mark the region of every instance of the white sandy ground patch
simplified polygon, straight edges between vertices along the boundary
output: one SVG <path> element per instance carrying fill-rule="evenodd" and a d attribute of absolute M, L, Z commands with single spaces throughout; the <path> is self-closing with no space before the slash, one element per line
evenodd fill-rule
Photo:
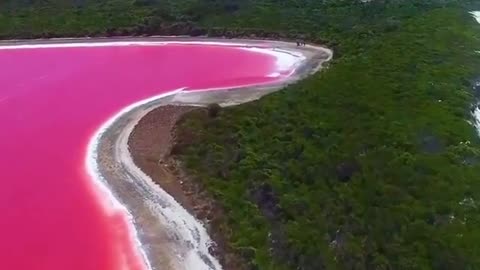
<path fill-rule="evenodd" d="M 476 128 L 479 135 L 480 135 L 480 107 L 479 109 L 480 104 L 477 104 L 475 109 L 472 114 L 475 120 L 473 124 Z M 479 24 L 480 22 L 480 11 L 471 11 L 470 13 Z M 477 53 L 480 53 L 480 51 L 477 51 Z M 478 87 L 478 81 L 476 87 Z"/>
<path fill-rule="evenodd" d="M 475 19 L 479 24 L 480 22 L 480 11 L 471 11 L 470 13 Z"/>
<path fill-rule="evenodd" d="M 474 118 L 474 123 L 472 123 L 476 128 L 479 135 L 480 135 L 480 110 L 477 105 L 475 109 L 472 114 Z M 470 13 L 479 24 L 480 22 L 480 11 L 471 11 Z M 480 53 L 480 51 L 477 51 L 477 53 Z M 477 86 L 478 88 L 478 85 Z"/>
<path fill-rule="evenodd" d="M 114 195 L 106 180 L 100 172 L 99 170 L 98 157 L 98 146 L 100 139 L 107 129 L 121 116 L 128 113 L 134 108 L 154 100 L 160 99 L 167 96 L 173 95 L 183 90 L 182 88 L 174 91 L 168 92 L 130 105 L 119 112 L 104 123 L 96 132 L 91 139 L 87 147 L 86 165 L 86 169 L 91 178 L 99 189 L 98 189 L 100 201 L 103 203 L 104 209 L 108 210 L 111 216 L 115 212 L 120 211 L 126 215 L 129 218 L 130 232 L 132 232 L 133 243 L 135 243 L 138 251 L 145 264 L 147 269 L 154 269 L 150 264 L 142 245 L 137 235 L 137 231 L 134 225 L 132 215 L 129 211 L 126 206 L 121 203 Z"/>
<path fill-rule="evenodd" d="M 174 254 L 182 264 L 178 269 L 190 269 L 207 270 L 211 269 L 220 270 L 221 267 L 217 259 L 209 254 L 208 248 L 213 244 L 204 226 L 189 213 L 171 196 L 157 185 L 154 184 L 153 180 L 136 166 L 131 156 L 128 146 L 128 139 L 136 124 L 135 122 L 130 122 L 121 133 L 116 143 L 117 155 L 116 159 L 121 160 L 131 169 L 130 172 L 136 181 L 142 181 L 141 183 L 137 183 L 153 191 L 153 195 L 157 200 L 146 198 L 145 203 L 158 217 L 169 232 L 175 235 L 176 239 L 181 239 L 181 244 L 177 247 L 173 246 Z M 161 204 L 155 203 L 162 200 Z M 145 111 L 142 116 L 147 113 Z"/>
<path fill-rule="evenodd" d="M 170 104 L 205 106 L 210 103 L 218 103 L 224 106 L 235 105 L 257 99 L 264 95 L 280 89 L 319 70 L 323 64 L 331 59 L 333 54 L 331 50 L 315 46 L 297 47 L 291 43 L 259 40 L 232 40 L 170 37 L 166 38 L 129 38 L 113 42 L 108 39 L 88 39 L 46 40 L 34 41 L 34 45 L 27 41 L 9 41 L 0 43 L 0 50 L 56 48 L 122 46 L 162 46 L 168 44 L 231 46 L 241 49 L 275 56 L 278 70 L 269 76 L 276 77 L 287 71 L 291 71 L 288 76 L 270 84 L 226 89 L 197 89 L 191 92 L 180 89 L 137 102 L 121 110 L 101 126 L 94 135 L 88 145 L 86 161 L 86 169 L 94 183 L 105 207 L 110 214 L 123 213 L 128 217 L 132 240 L 136 245 L 137 255 L 144 263 L 146 270 L 222 270 L 217 258 L 211 255 L 209 249 L 212 244 L 204 225 L 187 211 L 171 196 L 160 187 L 154 184 L 150 177 L 138 168 L 134 163 L 128 147 L 128 139 L 134 127 L 145 114 L 159 106 Z M 234 91 L 240 88 L 245 88 L 240 91 Z M 128 261 L 126 257 L 120 260 Z"/>
<path fill-rule="evenodd" d="M 294 73 L 296 69 L 295 65 L 299 65 L 305 60 L 305 56 L 303 54 L 290 51 L 273 48 L 270 49 L 254 47 L 248 48 L 242 48 L 242 49 L 254 52 L 267 54 L 273 56 L 276 60 L 277 71 L 268 75 L 271 77 L 278 77 L 285 72 L 289 72 L 288 76 Z"/>

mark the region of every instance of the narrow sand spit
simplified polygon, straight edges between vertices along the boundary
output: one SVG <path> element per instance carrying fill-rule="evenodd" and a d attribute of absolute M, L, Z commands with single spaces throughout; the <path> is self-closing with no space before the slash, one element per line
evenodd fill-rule
<path fill-rule="evenodd" d="M 193 45 L 205 42 L 237 47 L 276 55 L 280 67 L 286 53 L 296 59 L 295 68 L 288 78 L 268 85 L 252 86 L 242 89 L 237 88 L 225 89 L 196 89 L 192 93 L 181 88 L 162 95 L 138 102 L 124 109 L 102 126 L 90 143 L 87 158 L 87 166 L 94 179 L 103 189 L 108 188 L 107 192 L 115 203 L 124 207 L 130 219 L 139 251 L 144 257 L 147 269 L 166 270 L 170 269 L 207 270 L 218 270 L 222 269 L 218 259 L 212 254 L 212 242 L 203 224 L 192 215 L 168 193 L 159 186 L 134 163 L 128 144 L 129 138 L 138 122 L 148 113 L 158 107 L 170 104 L 179 105 L 202 106 L 213 103 L 217 103 L 226 106 L 236 105 L 257 99 L 264 95 L 278 90 L 321 69 L 323 64 L 331 59 L 332 53 L 329 49 L 313 46 L 299 47 L 291 43 L 275 41 L 235 40 L 188 38 L 157 38 L 139 39 L 130 38 L 118 40 L 126 44 L 133 42 L 154 42 L 158 44 L 165 42 L 187 42 Z M 83 42 L 80 40 L 68 40 L 69 43 Z M 21 46 L 22 42 L 13 41 L 14 45 Z M 49 42 L 58 43 L 63 42 L 55 40 Z"/>

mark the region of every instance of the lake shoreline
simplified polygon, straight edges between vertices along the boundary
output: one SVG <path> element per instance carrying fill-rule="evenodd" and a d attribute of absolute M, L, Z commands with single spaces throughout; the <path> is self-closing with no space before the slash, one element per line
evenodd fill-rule
<path fill-rule="evenodd" d="M 212 103 L 216 103 L 226 106 L 236 105 L 257 99 L 266 94 L 276 91 L 317 71 L 321 68 L 323 63 L 331 59 L 332 53 L 329 49 L 311 46 L 300 48 L 291 43 L 279 42 L 268 42 L 269 48 L 296 53 L 301 52 L 305 58 L 287 79 L 264 85 L 233 88 L 213 91 L 184 91 L 180 89 L 160 97 L 141 102 L 117 116 L 97 139 L 96 150 L 97 155 L 95 158 L 98 165 L 98 173 L 118 201 L 127 208 L 139 242 L 138 248 L 144 250 L 147 264 L 151 265 L 151 269 L 157 269 L 161 265 L 163 269 L 222 269 L 218 261 L 225 261 L 222 254 L 216 254 L 212 248 L 213 244 L 204 227 L 205 222 L 200 221 L 191 215 L 195 206 L 180 205 L 177 201 L 181 194 L 170 194 L 164 190 L 164 183 L 150 179 L 155 176 L 155 172 L 146 168 L 135 157 L 141 155 L 145 148 L 136 148 L 135 144 L 129 143 L 129 137 L 144 128 L 152 128 L 152 123 L 145 125 L 137 125 L 146 115 L 161 110 L 156 108 L 168 105 L 205 106 Z M 229 40 L 229 42 L 254 45 L 260 42 L 263 48 L 265 41 Z M 172 213 L 180 220 L 171 220 Z M 153 158 L 154 163 L 160 163 Z M 185 208 L 190 208 L 190 214 Z M 169 124 L 177 123 L 173 120 Z"/>

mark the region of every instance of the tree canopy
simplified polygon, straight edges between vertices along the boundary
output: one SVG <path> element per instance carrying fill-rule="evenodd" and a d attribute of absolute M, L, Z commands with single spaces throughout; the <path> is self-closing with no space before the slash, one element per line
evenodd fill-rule
<path fill-rule="evenodd" d="M 179 126 L 178 135 L 196 138 L 180 148 L 179 157 L 185 163 L 190 174 L 200 181 L 227 211 L 223 229 L 235 250 L 249 261 L 252 269 L 308 269 L 480 269 L 480 215 L 478 207 L 480 192 L 480 143 L 471 113 L 477 103 L 478 91 L 475 87 L 479 69 L 480 27 L 467 12 L 480 6 L 479 1 L 441 0 L 185 0 L 23 0 L 8 0 L 0 2 L 0 38 L 24 38 L 42 36 L 69 36 L 142 33 L 160 28 L 166 24 L 184 23 L 207 28 L 256 29 L 299 33 L 311 40 L 324 39 L 335 51 L 335 58 L 328 69 L 284 90 L 252 103 L 219 111 L 212 117 L 201 111 L 192 112 Z"/>

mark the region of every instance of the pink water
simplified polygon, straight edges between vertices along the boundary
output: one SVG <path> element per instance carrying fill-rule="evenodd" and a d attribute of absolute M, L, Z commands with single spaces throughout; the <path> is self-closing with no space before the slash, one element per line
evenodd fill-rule
<path fill-rule="evenodd" d="M 135 254 L 127 229 L 124 213 L 107 211 L 101 205 L 85 168 L 86 147 L 91 137 L 99 126 L 122 108 L 136 101 L 171 90 L 186 87 L 193 89 L 224 87 L 271 82 L 276 79 L 267 76 L 275 70 L 275 57 L 230 47 L 169 44 L 157 47 L 149 46 L 50 48 L 0 50 L 0 211 L 0 270 L 121 270 L 121 258 L 125 259 L 131 270 L 143 269 L 141 261 Z"/>

